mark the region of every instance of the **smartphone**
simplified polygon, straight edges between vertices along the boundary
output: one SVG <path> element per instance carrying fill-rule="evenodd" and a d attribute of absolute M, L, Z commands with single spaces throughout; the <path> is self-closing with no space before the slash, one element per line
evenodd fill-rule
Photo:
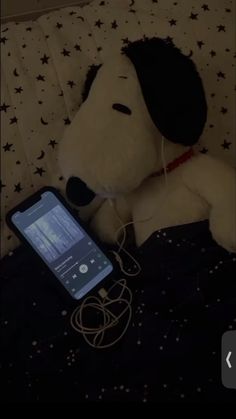
<path fill-rule="evenodd" d="M 106 279 L 111 276 L 114 268 L 111 262 L 88 232 L 88 230 L 74 213 L 65 200 L 55 188 L 49 187 L 44 187 L 9 212 L 6 217 L 6 221 L 8 225 L 23 242 L 28 244 L 46 265 L 53 274 L 56 279 L 73 299 L 79 300 L 96 288 Z"/>

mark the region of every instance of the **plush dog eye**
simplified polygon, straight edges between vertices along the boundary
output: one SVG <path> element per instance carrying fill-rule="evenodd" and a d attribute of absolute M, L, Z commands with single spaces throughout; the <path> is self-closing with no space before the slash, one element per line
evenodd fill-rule
<path fill-rule="evenodd" d="M 122 104 L 118 103 L 114 103 L 112 106 L 113 109 L 118 111 L 119 112 L 126 113 L 124 114 L 131 115 L 132 111 L 126 106 Z"/>
<path fill-rule="evenodd" d="M 119 76 L 119 78 L 127 79 L 129 77 L 125 76 Z"/>

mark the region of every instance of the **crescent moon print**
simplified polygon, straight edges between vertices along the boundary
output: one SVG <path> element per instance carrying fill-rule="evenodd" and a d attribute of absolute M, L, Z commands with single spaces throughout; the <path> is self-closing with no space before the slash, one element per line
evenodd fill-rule
<path fill-rule="evenodd" d="M 17 69 L 15 68 L 13 72 L 14 76 L 17 77 L 20 75 L 17 73 Z"/>
<path fill-rule="evenodd" d="M 48 122 L 44 121 L 43 117 L 41 117 L 40 120 L 43 125 L 48 125 Z"/>
<path fill-rule="evenodd" d="M 44 157 L 45 153 L 42 149 L 41 152 L 41 153 L 39 157 L 37 157 L 37 160 L 40 160 Z"/>

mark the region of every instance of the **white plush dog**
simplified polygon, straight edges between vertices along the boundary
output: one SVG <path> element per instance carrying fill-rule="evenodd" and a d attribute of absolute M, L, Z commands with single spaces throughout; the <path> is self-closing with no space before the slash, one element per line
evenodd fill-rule
<path fill-rule="evenodd" d="M 202 134 L 207 114 L 207 108 L 203 86 L 194 64 L 189 57 L 184 56 L 171 42 L 155 38 L 145 39 L 130 44 L 120 53 L 109 58 L 103 65 L 91 68 L 86 81 L 83 97 L 84 101 L 60 143 L 59 150 L 59 163 L 62 171 L 67 180 L 67 197 L 79 207 L 81 217 L 90 221 L 92 228 L 103 241 L 115 243 L 117 237 L 116 233 L 121 225 L 133 221 L 136 242 L 139 247 L 153 232 L 163 228 L 208 219 L 211 232 L 217 243 L 232 252 L 236 252 L 236 174 L 234 169 L 210 156 L 194 153 L 192 148 Z"/>

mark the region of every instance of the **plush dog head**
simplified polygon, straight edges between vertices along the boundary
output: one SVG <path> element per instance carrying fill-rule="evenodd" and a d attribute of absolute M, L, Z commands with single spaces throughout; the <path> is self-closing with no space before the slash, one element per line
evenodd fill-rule
<path fill-rule="evenodd" d="M 194 63 L 170 42 L 157 38 L 149 39 L 145 38 L 129 45 L 116 55 L 111 57 L 103 64 L 97 67 L 92 67 L 88 74 L 84 89 L 83 96 L 84 101 L 71 124 L 66 131 L 59 147 L 59 164 L 64 175 L 67 180 L 67 192 L 68 198 L 78 205 L 85 205 L 94 198 L 95 194 L 105 197 L 128 193 L 138 187 L 145 178 L 162 166 L 160 149 L 162 135 L 171 147 L 182 146 L 189 147 L 197 142 L 203 130 L 207 113 L 207 108 L 203 86 Z"/>

